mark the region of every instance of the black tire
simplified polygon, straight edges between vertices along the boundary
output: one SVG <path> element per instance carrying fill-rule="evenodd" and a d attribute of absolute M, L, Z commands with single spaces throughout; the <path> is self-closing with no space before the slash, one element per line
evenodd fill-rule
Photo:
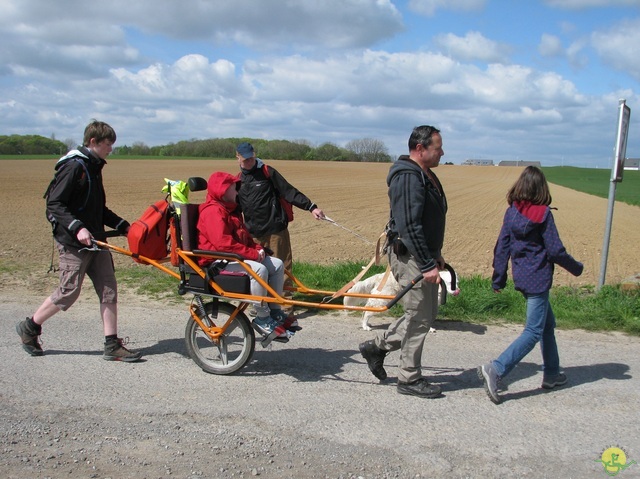
<path fill-rule="evenodd" d="M 198 323 L 191 318 L 188 320 L 185 331 L 185 339 L 187 351 L 195 363 L 208 373 L 222 375 L 231 374 L 242 368 L 252 357 L 255 347 L 255 333 L 249 321 L 244 313 L 240 312 L 225 333 L 218 341 L 214 342 L 204 333 Z M 235 306 L 222 301 L 205 303 L 206 318 L 200 318 L 204 323 L 219 326 L 223 326 L 235 310 Z"/>

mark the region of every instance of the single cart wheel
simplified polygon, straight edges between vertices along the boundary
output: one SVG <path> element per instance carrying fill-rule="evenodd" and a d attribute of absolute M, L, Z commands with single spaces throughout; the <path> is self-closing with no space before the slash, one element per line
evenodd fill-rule
<path fill-rule="evenodd" d="M 239 312 L 224 333 L 218 340 L 214 341 L 205 334 L 198 323 L 191 318 L 188 320 L 185 331 L 185 340 L 188 353 L 195 363 L 208 373 L 223 375 L 231 374 L 240 369 L 251 359 L 255 346 L 255 334 L 247 317 L 243 312 Z M 205 325 L 222 327 L 229 319 L 235 309 L 234 305 L 221 301 L 214 301 L 204 305 L 206 317 L 198 316 Z"/>

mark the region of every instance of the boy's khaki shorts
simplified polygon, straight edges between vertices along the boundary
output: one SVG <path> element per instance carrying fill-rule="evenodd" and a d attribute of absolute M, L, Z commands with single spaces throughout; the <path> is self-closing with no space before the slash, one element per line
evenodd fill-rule
<path fill-rule="evenodd" d="M 56 241 L 56 245 L 59 253 L 59 286 L 51 295 L 52 302 L 63 311 L 67 310 L 79 297 L 85 274 L 90 277 L 101 303 L 117 303 L 117 284 L 115 276 L 113 260 L 110 252 L 105 250 L 90 251 L 61 244 Z"/>

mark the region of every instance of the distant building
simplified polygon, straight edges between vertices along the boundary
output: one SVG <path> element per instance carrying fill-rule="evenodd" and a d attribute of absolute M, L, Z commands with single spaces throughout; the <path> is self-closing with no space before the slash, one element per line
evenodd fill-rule
<path fill-rule="evenodd" d="M 467 159 L 461 164 L 463 165 L 480 166 L 494 166 L 494 164 L 493 160 L 479 159 Z"/>
<path fill-rule="evenodd" d="M 507 161 L 502 161 L 497 165 L 500 166 L 508 166 L 525 167 L 530 166 L 541 167 L 541 163 L 538 161 L 532 161 L 514 160 L 516 161 L 510 160 L 505 160 Z"/>
<path fill-rule="evenodd" d="M 624 164 L 624 169 L 627 170 L 640 170 L 640 158 L 626 158 Z"/>

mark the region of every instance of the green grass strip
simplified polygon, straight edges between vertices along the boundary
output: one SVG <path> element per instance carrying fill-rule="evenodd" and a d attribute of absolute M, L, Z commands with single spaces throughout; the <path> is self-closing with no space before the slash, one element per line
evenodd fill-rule
<path fill-rule="evenodd" d="M 594 286 L 576 288 L 572 287 L 554 287 L 551 292 L 551 304 L 555 314 L 558 328 L 567 329 L 582 329 L 592 331 L 616 331 L 640 336 L 640 291 L 624 291 L 618 286 L 605 286 L 596 292 Z M 457 296 L 448 295 L 447 303 L 440 309 L 439 317 L 447 320 L 462 321 L 474 324 L 486 324 L 502 322 L 525 324 L 526 303 L 522 294 L 516 291 L 511 281 L 499 295 L 492 290 L 490 279 L 475 276 L 470 278 L 459 278 L 461 294 Z M 135 266 L 116 270 L 119 283 L 139 294 L 158 299 L 178 302 L 190 299 L 190 295 L 182 297 L 177 294 L 178 280 L 149 266 Z M 328 266 L 305 263 L 294 263 L 294 275 L 309 288 L 336 291 L 362 271 L 363 263 L 352 262 Z M 365 277 L 384 271 L 384 267 L 372 267 Z M 402 315 L 402 309 L 396 305 L 390 312 L 394 316 Z M 308 298 L 298 294 L 297 299 L 320 301 L 319 297 Z"/>
<path fill-rule="evenodd" d="M 582 192 L 604 198 L 608 198 L 610 186 L 611 171 L 607 169 L 594 169 L 570 167 L 544 167 L 543 171 L 546 177 L 549 182 L 573 189 Z M 625 203 L 636 206 L 640 206 L 640 171 L 629 170 L 625 170 L 623 174 L 623 180 L 616 185 L 616 200 Z"/>

